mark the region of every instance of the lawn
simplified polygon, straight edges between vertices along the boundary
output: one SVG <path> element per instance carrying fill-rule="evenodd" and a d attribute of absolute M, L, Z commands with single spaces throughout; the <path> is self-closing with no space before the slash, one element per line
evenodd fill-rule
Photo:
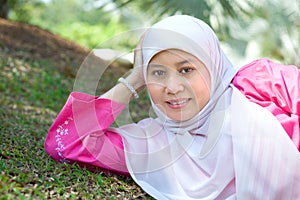
<path fill-rule="evenodd" d="M 21 50 L 12 54 L 5 48 L 0 46 L 0 139 L 1 143 L 0 150 L 0 199 L 151 199 L 133 181 L 130 177 L 120 176 L 114 174 L 101 172 L 92 172 L 86 169 L 81 168 L 77 165 L 72 165 L 54 162 L 44 151 L 43 144 L 49 127 L 64 104 L 69 94 L 73 90 L 74 77 L 65 75 L 58 71 L 54 63 L 43 60 L 32 60 L 29 55 Z M 139 115 L 139 111 L 143 114 L 138 108 L 133 108 L 133 114 Z"/>

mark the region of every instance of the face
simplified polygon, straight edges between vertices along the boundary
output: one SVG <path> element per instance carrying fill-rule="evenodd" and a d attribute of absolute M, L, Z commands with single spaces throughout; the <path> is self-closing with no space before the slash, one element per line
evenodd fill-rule
<path fill-rule="evenodd" d="M 170 118 L 178 122 L 189 120 L 202 110 L 204 106 L 208 103 L 210 96 L 210 76 L 208 71 L 204 64 L 198 59 L 192 55 L 183 51 L 174 49 L 170 49 L 161 52 L 155 55 L 150 62 L 147 69 L 147 85 L 148 91 L 153 101 L 158 107 L 163 112 Z"/>

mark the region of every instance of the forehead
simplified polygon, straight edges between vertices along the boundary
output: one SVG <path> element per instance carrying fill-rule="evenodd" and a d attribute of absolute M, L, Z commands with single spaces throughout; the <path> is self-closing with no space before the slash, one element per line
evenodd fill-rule
<path fill-rule="evenodd" d="M 195 60 L 199 60 L 194 56 L 184 51 L 176 49 L 167 49 L 169 50 L 165 50 L 161 51 L 155 55 L 153 57 L 150 61 L 149 63 L 152 63 L 162 61 L 173 61 L 188 60 L 190 61 Z"/>
<path fill-rule="evenodd" d="M 169 50 L 165 50 L 161 51 L 154 56 L 153 57 L 150 61 L 148 65 L 148 69 L 149 67 L 162 66 L 170 66 L 179 67 L 186 64 L 191 64 L 196 66 L 197 67 L 206 67 L 203 62 L 201 62 L 198 58 L 191 54 L 181 50 L 175 49 L 167 49 Z"/>

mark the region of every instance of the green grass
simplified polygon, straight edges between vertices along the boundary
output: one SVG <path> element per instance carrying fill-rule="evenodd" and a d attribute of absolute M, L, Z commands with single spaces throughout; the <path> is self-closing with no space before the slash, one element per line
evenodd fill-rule
<path fill-rule="evenodd" d="M 151 199 L 134 183 L 130 177 L 125 177 L 103 172 L 92 172 L 77 165 L 71 165 L 54 162 L 44 151 L 43 144 L 49 127 L 64 104 L 73 86 L 74 78 L 67 77 L 57 71 L 54 65 L 44 61 L 36 61 L 20 56 L 12 56 L 0 48 L 0 151 L 0 200 L 5 199 L 137 199 Z"/>

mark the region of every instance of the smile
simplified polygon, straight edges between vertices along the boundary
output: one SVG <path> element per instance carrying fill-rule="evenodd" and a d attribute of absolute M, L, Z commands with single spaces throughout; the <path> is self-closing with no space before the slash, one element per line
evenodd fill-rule
<path fill-rule="evenodd" d="M 191 99 L 189 98 L 185 98 L 183 99 L 175 99 L 167 101 L 166 102 L 169 106 L 170 107 L 174 109 L 179 109 L 185 107 Z"/>

